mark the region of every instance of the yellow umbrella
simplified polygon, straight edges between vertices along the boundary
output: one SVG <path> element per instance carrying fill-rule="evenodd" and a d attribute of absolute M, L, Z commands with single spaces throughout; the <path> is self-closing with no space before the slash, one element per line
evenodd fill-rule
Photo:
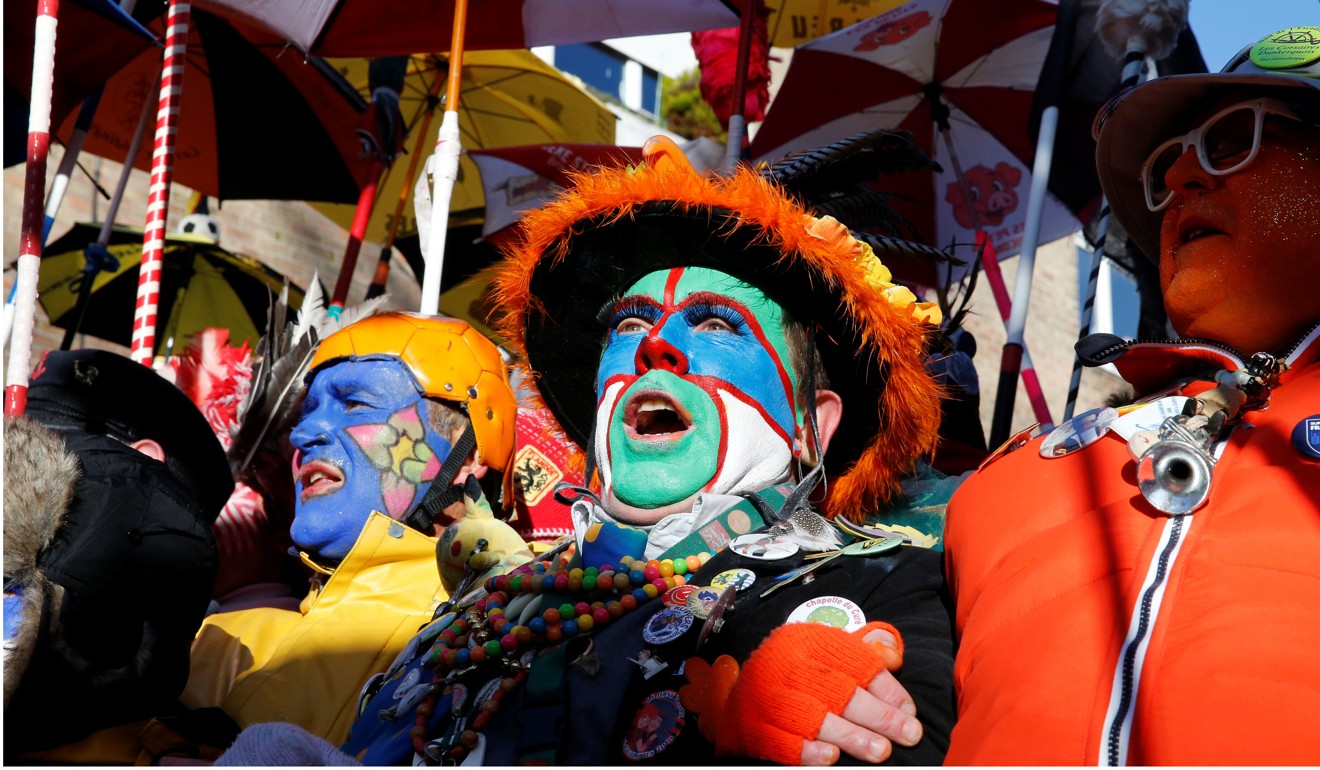
<path fill-rule="evenodd" d="M 836 0 L 763 0 L 769 13 L 768 24 L 770 46 L 792 48 L 902 5 L 906 0 L 849 0 L 843 3 Z"/>
<path fill-rule="evenodd" d="M 281 290 L 286 278 L 257 259 L 224 250 L 213 241 L 193 235 L 177 233 L 167 235 L 163 253 L 159 314 L 154 336 L 158 355 L 177 354 L 185 350 L 192 335 L 210 326 L 229 329 L 231 345 L 256 345 L 265 328 L 270 302 Z M 79 295 L 87 278 L 84 248 L 97 241 L 101 225 L 81 222 L 45 249 L 40 267 L 39 301 L 53 324 L 67 329 L 74 325 L 84 333 L 126 346 L 130 344 L 139 269 L 143 250 L 142 229 L 114 226 L 104 251 L 111 257 L 93 277 L 83 314 L 78 313 Z M 290 308 L 301 307 L 304 291 L 290 283 Z"/>
<path fill-rule="evenodd" d="M 614 143 L 616 117 L 576 82 L 526 50 L 505 51 L 468 51 L 463 54 L 458 116 L 462 147 L 469 149 L 493 148 L 544 143 Z M 440 120 L 430 121 L 425 137 L 415 135 L 435 91 L 432 85 L 448 76 L 448 54 L 413 55 L 400 99 L 403 117 L 412 132 L 407 139 L 407 149 L 425 160 L 435 147 Z M 364 240 L 384 243 L 404 185 L 409 158 L 398 158 L 380 186 Z M 450 224 L 479 221 L 484 210 L 484 194 L 479 173 L 474 163 L 464 155 L 460 163 L 450 209 L 455 215 Z M 366 58 L 327 60 L 369 99 Z M 314 203 L 317 209 L 348 229 L 356 212 L 352 205 Z M 404 208 L 396 235 L 412 234 L 418 230 L 412 205 Z"/>

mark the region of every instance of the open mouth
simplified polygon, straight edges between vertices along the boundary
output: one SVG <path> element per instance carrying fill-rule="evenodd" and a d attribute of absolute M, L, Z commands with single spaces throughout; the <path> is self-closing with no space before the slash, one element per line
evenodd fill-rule
<path fill-rule="evenodd" d="M 1197 217 L 1191 217 L 1179 223 L 1178 235 L 1180 246 L 1208 237 L 1218 235 L 1225 235 L 1226 233 L 1204 220 Z"/>
<path fill-rule="evenodd" d="M 628 402 L 623 415 L 627 436 L 645 439 L 678 439 L 693 425 L 690 414 L 668 395 L 660 391 L 648 390 L 633 395 Z"/>
<path fill-rule="evenodd" d="M 313 498 L 334 493 L 344 485 L 344 477 L 342 472 L 336 465 L 323 461 L 313 461 L 297 467 L 296 480 L 302 484 L 300 500 L 304 502 Z"/>

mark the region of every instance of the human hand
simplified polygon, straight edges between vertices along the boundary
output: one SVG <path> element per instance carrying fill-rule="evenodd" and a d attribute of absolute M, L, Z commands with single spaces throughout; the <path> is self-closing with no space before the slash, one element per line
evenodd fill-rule
<path fill-rule="evenodd" d="M 892 751 L 891 741 L 907 747 L 914 745 L 922 738 L 923 728 L 916 716 L 916 703 L 892 674 L 902 666 L 903 644 L 897 632 L 875 627 L 882 624 L 870 624 L 862 630 L 862 642 L 871 646 L 881 657 L 884 668 L 873 677 L 865 688 L 856 687 L 842 714 L 826 713 L 815 740 L 804 740 L 799 761 L 802 765 L 822 766 L 835 764 L 843 751 L 859 760 L 876 763 L 886 760 Z"/>
<path fill-rule="evenodd" d="M 889 757 L 893 743 L 911 747 L 923 735 L 913 699 L 890 673 L 901 665 L 903 649 L 900 633 L 887 623 L 872 623 L 853 633 L 821 624 L 791 624 L 775 630 L 749 658 L 716 719 L 716 753 L 757 757 L 785 764 L 824 765 L 834 764 L 844 752 L 864 762 L 880 762 Z"/>

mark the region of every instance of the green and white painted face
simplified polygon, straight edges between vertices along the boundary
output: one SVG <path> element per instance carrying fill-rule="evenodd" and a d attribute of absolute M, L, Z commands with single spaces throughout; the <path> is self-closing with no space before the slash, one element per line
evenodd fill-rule
<path fill-rule="evenodd" d="M 801 451 L 796 438 L 803 414 L 795 405 L 796 378 L 790 367 L 783 308 L 758 289 L 715 269 L 690 267 L 656 271 L 638 280 L 607 311 L 608 331 L 597 377 L 598 408 L 595 447 L 602 471 L 607 509 L 621 521 L 648 525 L 668 514 L 690 510 L 692 499 L 700 492 L 731 494 L 750 492 L 789 479 L 793 458 Z"/>

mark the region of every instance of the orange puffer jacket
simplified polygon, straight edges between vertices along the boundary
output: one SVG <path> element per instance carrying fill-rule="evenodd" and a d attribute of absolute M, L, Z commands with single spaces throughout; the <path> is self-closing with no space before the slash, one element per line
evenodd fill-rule
<path fill-rule="evenodd" d="M 1297 425 L 1320 415 L 1320 326 L 1297 346 L 1265 409 L 1247 412 L 1224 441 L 1206 505 L 1181 518 L 1157 512 L 1140 494 L 1124 440 L 1112 433 L 1062 458 L 1042 459 L 1038 439 L 988 465 L 965 481 L 948 506 L 946 554 L 960 645 L 954 669 L 960 709 L 946 761 L 951 764 L 1019 764 L 1262 765 L 1320 764 L 1320 653 L 1320 461 L 1291 438 Z M 1234 357 L 1192 345 L 1189 352 L 1219 368 L 1241 367 Z M 1176 350 L 1161 363 L 1161 374 L 1175 373 Z M 1205 382 L 1183 388 L 1184 395 L 1206 389 Z M 1123 362 L 1116 362 L 1126 378 L 1138 384 Z"/>

